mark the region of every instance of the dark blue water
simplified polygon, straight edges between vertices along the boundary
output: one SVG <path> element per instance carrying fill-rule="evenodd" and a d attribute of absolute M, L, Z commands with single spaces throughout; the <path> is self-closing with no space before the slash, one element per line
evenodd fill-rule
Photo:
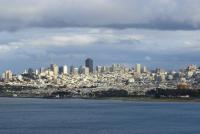
<path fill-rule="evenodd" d="M 62 100 L 38 99 L 7 98 L 0 98 L 0 134 L 200 134 L 200 103 L 174 103 L 144 102 L 109 100 L 91 100 L 69 99 Z"/>

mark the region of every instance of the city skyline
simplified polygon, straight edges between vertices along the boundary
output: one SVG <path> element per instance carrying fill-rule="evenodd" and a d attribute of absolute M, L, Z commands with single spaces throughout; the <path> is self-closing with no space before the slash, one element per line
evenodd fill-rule
<path fill-rule="evenodd" d="M 138 63 L 140 62 L 130 64 L 118 63 L 117 62 L 113 63 L 103 64 L 99 64 L 93 59 L 88 57 L 79 63 L 74 64 L 64 63 L 64 62 L 59 64 L 57 63 L 52 63 L 48 64 L 41 66 L 43 65 L 38 65 L 34 67 L 35 66 L 27 66 L 24 68 L 20 68 L 17 72 L 15 68 L 16 67 L 7 68 L 4 70 L 0 70 L 0 73 L 2 73 L 6 71 L 10 71 L 10 69 L 13 73 L 18 74 L 23 73 L 25 71 L 29 71 L 30 68 L 32 72 L 33 71 L 39 71 L 41 69 L 51 69 L 52 71 L 53 66 L 56 66 L 58 72 L 60 72 L 60 70 L 67 70 L 68 74 L 69 73 L 71 72 L 71 68 L 76 68 L 80 69 L 81 67 L 85 67 L 89 69 L 88 71 L 91 73 L 94 71 L 96 71 L 97 67 L 112 67 L 114 65 L 122 65 L 130 69 L 135 69 L 144 67 L 150 71 L 153 71 L 157 69 L 162 69 L 166 71 L 178 71 L 186 68 L 191 65 L 195 65 L 200 68 L 200 66 L 196 64 L 186 64 L 182 66 L 180 67 L 182 68 L 171 68 L 156 66 L 150 67 L 152 66 L 148 66 L 148 64 Z M 87 59 L 92 60 L 92 66 L 91 68 L 90 66 L 86 64 Z M 90 71 L 92 67 L 93 71 Z M 62 68 L 65 66 L 65 69 Z M 135 71 L 138 72 L 140 72 L 139 71 Z M 141 71 L 143 70 L 139 70 Z"/>
<path fill-rule="evenodd" d="M 0 72 L 10 69 L 15 72 L 19 72 L 28 67 L 36 68 L 54 63 L 61 65 L 63 64 L 76 65 L 85 64 L 81 62 L 88 57 L 95 59 L 97 65 L 110 65 L 116 63 L 123 64 L 131 66 L 137 63 L 140 63 L 153 69 L 157 67 L 164 68 L 169 70 L 183 68 L 191 64 L 195 64 L 200 65 L 199 56 L 200 58 L 200 16 L 199 18 L 200 11 L 198 6 L 200 1 L 196 0 L 148 0 L 128 0 L 125 2 L 122 0 L 113 1 L 109 0 L 88 0 L 84 1 L 78 0 L 74 1 L 68 0 L 46 0 L 40 1 L 26 0 L 15 0 L 11 2 L 9 1 L 0 1 L 0 60 L 1 64 L 0 68 Z"/>
<path fill-rule="evenodd" d="M 9 68 L 5 70 L 1 70 L 0 72 L 3 73 L 10 71 L 11 72 L 15 74 L 27 73 L 32 74 L 32 73 L 36 74 L 42 71 L 47 70 L 52 70 L 52 71 L 57 78 L 58 74 L 73 74 L 75 70 L 76 74 L 80 74 L 84 72 L 88 72 L 87 74 L 92 73 L 90 74 L 94 73 L 100 69 L 100 70 L 105 67 L 107 67 L 111 69 L 110 71 L 112 71 L 112 67 L 122 66 L 128 69 L 129 69 L 133 70 L 139 74 L 140 74 L 143 72 L 153 72 L 159 69 L 167 72 L 171 72 L 175 71 L 179 72 L 179 71 L 187 69 L 190 66 L 195 66 L 198 68 L 200 68 L 200 66 L 199 66 L 195 64 L 186 64 L 188 65 L 181 68 L 174 69 L 170 69 L 159 67 L 151 68 L 147 65 L 141 64 L 142 63 L 137 63 L 130 65 L 117 63 L 107 64 L 97 64 L 94 59 L 87 57 L 83 62 L 82 60 L 83 64 L 80 63 L 76 65 L 72 64 L 60 64 L 52 63 L 48 65 L 44 66 L 39 66 L 35 68 L 31 67 L 24 68 L 18 72 Z"/>

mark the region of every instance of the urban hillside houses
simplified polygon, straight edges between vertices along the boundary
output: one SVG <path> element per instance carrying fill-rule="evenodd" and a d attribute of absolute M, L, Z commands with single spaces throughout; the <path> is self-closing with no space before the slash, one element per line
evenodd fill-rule
<path fill-rule="evenodd" d="M 52 64 L 48 67 L 44 68 L 36 69 L 29 68 L 20 74 L 15 74 L 10 70 L 6 70 L 2 75 L 0 83 L 1 86 L 12 86 L 16 88 L 9 90 L 10 94 L 39 94 L 50 94 L 56 91 L 69 91 L 75 94 L 87 95 L 92 93 L 96 91 L 100 91 L 112 89 L 120 90 L 121 89 L 126 90 L 129 94 L 134 95 L 144 95 L 147 91 L 159 88 L 166 89 L 199 89 L 200 85 L 200 69 L 195 65 L 190 65 L 186 68 L 179 71 L 166 71 L 163 69 L 158 68 L 154 70 L 148 70 L 147 67 L 143 66 L 140 64 L 136 64 L 134 68 L 131 68 L 124 65 L 119 64 L 115 64 L 108 66 L 98 65 L 94 67 L 93 59 L 89 58 L 85 60 L 85 65 L 79 67 L 63 65 L 59 66 L 56 64 Z M 22 90 L 15 90 L 22 86 Z"/>

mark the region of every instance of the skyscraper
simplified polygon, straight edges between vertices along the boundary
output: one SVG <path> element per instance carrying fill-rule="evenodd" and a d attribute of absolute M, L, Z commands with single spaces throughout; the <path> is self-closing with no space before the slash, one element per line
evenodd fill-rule
<path fill-rule="evenodd" d="M 148 71 L 146 66 L 143 66 L 142 69 L 142 73 L 147 73 Z"/>
<path fill-rule="evenodd" d="M 81 66 L 80 69 L 80 74 L 89 75 L 89 68 L 84 66 Z"/>
<path fill-rule="evenodd" d="M 71 75 L 74 73 L 74 68 L 76 68 L 72 65 L 71 67 L 70 65 L 70 71 L 69 71 Z"/>
<path fill-rule="evenodd" d="M 64 74 L 65 76 L 68 72 L 68 70 L 67 65 L 62 65 L 64 66 L 59 67 L 59 74 Z"/>
<path fill-rule="evenodd" d="M 136 64 L 135 67 L 135 72 L 138 72 L 136 73 L 141 74 L 141 64 Z"/>
<path fill-rule="evenodd" d="M 2 77 L 3 77 L 5 81 L 9 81 L 12 80 L 12 74 L 11 70 L 7 70 L 3 73 Z"/>
<path fill-rule="evenodd" d="M 56 79 L 58 75 L 59 69 L 58 65 L 54 64 L 51 64 L 51 71 L 52 71 L 54 75 L 54 79 Z"/>
<path fill-rule="evenodd" d="M 28 74 L 31 75 L 33 75 L 34 71 L 32 68 L 29 68 L 28 70 Z"/>
<path fill-rule="evenodd" d="M 89 68 L 89 72 L 92 73 L 93 73 L 93 60 L 91 58 L 87 58 L 85 62 L 85 66 Z"/>

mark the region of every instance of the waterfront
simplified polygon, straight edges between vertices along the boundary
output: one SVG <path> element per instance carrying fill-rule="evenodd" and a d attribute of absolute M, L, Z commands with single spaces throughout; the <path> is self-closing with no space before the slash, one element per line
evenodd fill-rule
<path fill-rule="evenodd" d="M 200 116 L 199 112 L 200 110 L 199 103 L 195 102 L 143 102 L 133 101 L 111 100 L 95 100 L 73 99 L 44 99 L 22 98 L 0 98 L 0 134 L 20 134 L 24 133 L 29 134 L 64 134 L 68 133 L 71 134 L 131 134 L 170 134 L 168 133 L 185 134 L 191 133 L 197 134 L 200 132 L 199 123 Z"/>

